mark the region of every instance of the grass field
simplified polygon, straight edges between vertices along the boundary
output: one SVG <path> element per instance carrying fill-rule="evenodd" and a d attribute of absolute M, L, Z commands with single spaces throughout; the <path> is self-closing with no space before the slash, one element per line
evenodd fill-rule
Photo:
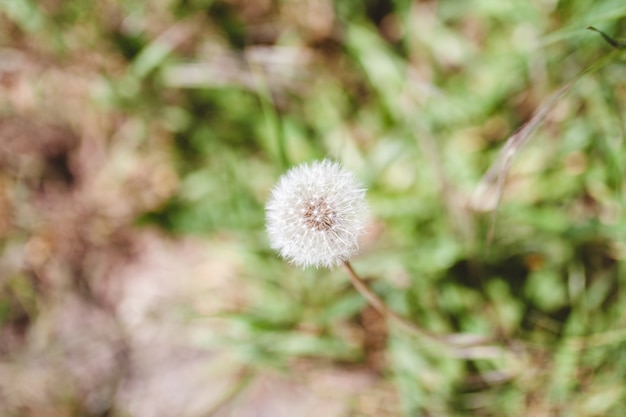
<path fill-rule="evenodd" d="M 626 183 L 626 51 L 626 5 L 620 0 L 333 1 L 329 0 L 98 0 L 4 0 L 0 10 L 0 415 L 13 416 L 504 416 L 626 416 Z M 271 248 L 265 232 L 265 203 L 276 180 L 291 166 L 323 158 L 338 160 L 366 185 L 371 218 L 353 266 L 390 308 L 432 333 L 485 341 L 455 350 L 409 332 L 380 316 L 351 285 L 341 269 L 299 269 L 281 260 Z"/>

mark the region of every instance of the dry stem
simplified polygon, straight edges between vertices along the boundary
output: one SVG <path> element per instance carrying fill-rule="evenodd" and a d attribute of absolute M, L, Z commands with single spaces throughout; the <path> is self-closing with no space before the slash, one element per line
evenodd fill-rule
<path fill-rule="evenodd" d="M 452 355 L 456 357 L 467 358 L 491 358 L 499 356 L 504 353 L 503 349 L 499 346 L 488 345 L 494 342 L 481 336 L 462 334 L 455 334 L 443 336 L 435 334 L 419 326 L 403 316 L 388 308 L 385 303 L 377 294 L 373 292 L 354 270 L 349 261 L 345 261 L 342 265 L 354 286 L 375 310 L 410 332 L 417 335 L 439 343 L 444 347 L 450 350 Z"/>

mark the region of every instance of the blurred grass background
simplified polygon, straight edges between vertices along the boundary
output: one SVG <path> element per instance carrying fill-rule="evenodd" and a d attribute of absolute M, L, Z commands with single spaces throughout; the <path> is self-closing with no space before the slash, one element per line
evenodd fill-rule
<path fill-rule="evenodd" d="M 626 76 L 622 53 L 587 75 L 577 76 L 614 51 L 588 24 L 620 39 L 626 32 L 626 5 L 620 0 L 333 1 L 329 0 L 98 0 L 4 0 L 0 8 L 0 414 L 8 416 L 314 416 L 623 416 L 626 412 L 626 301 L 624 196 Z M 367 185 L 373 220 L 354 265 L 391 307 L 432 331 L 497 337 L 513 354 L 457 359 L 391 326 L 367 306 L 340 271 L 300 270 L 283 263 L 270 249 L 264 230 L 264 203 L 276 178 L 293 164 L 327 157 L 339 160 Z M 502 150 L 507 138 L 571 80 L 577 80 L 552 108 L 527 145 L 517 151 L 509 170 L 501 169 L 502 197 L 494 217 L 495 185 L 481 180 Z"/>

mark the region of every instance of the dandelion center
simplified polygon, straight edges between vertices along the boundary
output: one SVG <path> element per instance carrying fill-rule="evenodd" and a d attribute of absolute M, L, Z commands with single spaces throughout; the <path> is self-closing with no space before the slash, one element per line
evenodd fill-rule
<path fill-rule="evenodd" d="M 324 198 L 314 198 L 303 203 L 302 212 L 302 220 L 307 228 L 321 232 L 331 230 L 335 224 L 336 213 Z"/>

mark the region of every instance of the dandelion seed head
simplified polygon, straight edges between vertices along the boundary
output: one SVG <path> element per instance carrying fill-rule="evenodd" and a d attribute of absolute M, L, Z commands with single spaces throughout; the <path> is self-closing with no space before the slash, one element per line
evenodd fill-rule
<path fill-rule="evenodd" d="M 282 176 L 274 188 L 266 207 L 266 224 L 271 246 L 275 249 L 288 261 L 299 266 L 333 267 L 347 260 L 358 252 L 358 240 L 365 228 L 368 210 L 365 198 L 365 190 L 353 174 L 343 169 L 338 163 L 328 160 L 324 160 L 294 167 Z"/>

